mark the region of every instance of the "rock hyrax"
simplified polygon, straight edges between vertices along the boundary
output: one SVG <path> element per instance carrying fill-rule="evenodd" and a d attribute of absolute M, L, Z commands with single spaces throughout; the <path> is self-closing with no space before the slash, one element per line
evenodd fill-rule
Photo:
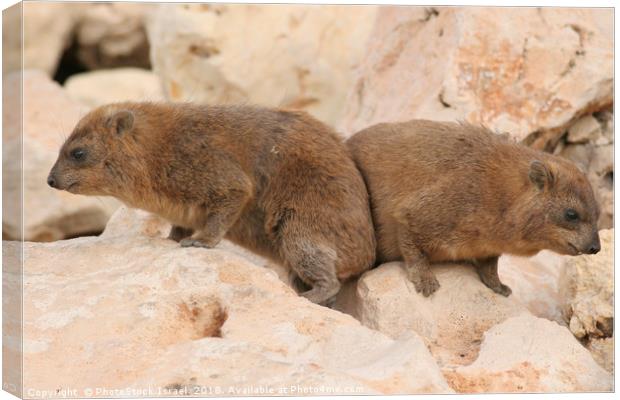
<path fill-rule="evenodd" d="M 440 287 L 429 267 L 430 262 L 451 261 L 470 261 L 475 264 L 482 282 L 497 293 L 508 296 L 512 291 L 500 281 L 497 271 L 498 257 L 503 253 L 530 256 L 543 249 L 571 255 L 599 252 L 600 246 L 597 227 L 599 211 L 591 186 L 584 174 L 568 160 L 534 150 L 511 141 L 484 128 L 461 123 L 444 123 L 422 120 L 376 125 L 355 134 L 347 143 L 368 187 L 377 240 L 377 262 L 404 260 L 407 272 L 417 291 L 428 296 Z"/>
<path fill-rule="evenodd" d="M 376 248 L 366 187 L 343 142 L 333 130 L 305 113 L 246 106 L 216 106 L 164 103 L 127 103 L 105 105 L 93 110 L 79 122 L 60 150 L 59 156 L 48 177 L 48 185 L 77 194 L 114 196 L 130 206 L 158 214 L 174 224 L 169 237 L 186 246 L 213 248 L 224 237 L 249 249 L 286 265 L 310 288 L 302 294 L 315 303 L 325 303 L 339 291 L 340 281 L 359 274 L 373 266 Z"/>

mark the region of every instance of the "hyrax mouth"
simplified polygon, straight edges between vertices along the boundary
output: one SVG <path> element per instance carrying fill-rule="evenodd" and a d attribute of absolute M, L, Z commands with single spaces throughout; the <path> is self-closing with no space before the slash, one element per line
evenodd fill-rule
<path fill-rule="evenodd" d="M 578 250 L 578 248 L 571 243 L 569 243 L 571 242 L 567 243 L 569 247 L 572 251 L 574 255 L 577 255 L 582 254 L 582 251 Z"/>

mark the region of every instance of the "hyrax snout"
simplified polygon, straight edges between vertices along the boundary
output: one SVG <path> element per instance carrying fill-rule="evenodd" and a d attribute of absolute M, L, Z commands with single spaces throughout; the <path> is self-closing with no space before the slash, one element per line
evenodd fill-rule
<path fill-rule="evenodd" d="M 591 186 L 584 174 L 570 161 L 520 145 L 480 127 L 464 124 L 414 120 L 408 122 L 376 125 L 359 132 L 349 139 L 347 145 L 368 186 L 377 240 L 377 262 L 404 260 L 408 275 L 417 290 L 427 296 L 439 289 L 439 284 L 429 267 L 429 263 L 444 261 L 470 261 L 475 264 L 482 281 L 495 292 L 508 296 L 512 291 L 500 281 L 497 271 L 497 259 L 503 253 L 530 256 L 545 248 L 567 255 L 592 254 L 600 250 L 597 223 L 599 211 Z"/>
<path fill-rule="evenodd" d="M 331 129 L 305 113 L 245 106 L 207 106 L 188 104 L 148 103 L 119 103 L 100 107 L 87 114 L 77 125 L 62 147 L 48 178 L 49 186 L 77 194 L 114 196 L 128 205 L 155 213 L 169 220 L 174 225 L 169 236 L 185 246 L 213 247 L 224 237 L 258 253 L 285 264 L 311 289 L 302 294 L 313 302 L 325 303 L 339 291 L 340 281 L 359 274 L 374 265 L 375 241 L 365 185 L 344 144 Z"/>

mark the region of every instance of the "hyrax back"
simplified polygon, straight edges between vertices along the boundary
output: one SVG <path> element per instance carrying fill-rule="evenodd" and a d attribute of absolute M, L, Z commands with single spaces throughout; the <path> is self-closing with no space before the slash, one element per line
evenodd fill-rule
<path fill-rule="evenodd" d="M 510 289 L 501 283 L 497 274 L 497 259 L 502 253 L 529 256 L 543 249 L 549 249 L 562 254 L 596 253 L 600 247 L 596 223 L 599 212 L 591 187 L 585 176 L 569 161 L 516 144 L 483 128 L 465 124 L 413 120 L 405 123 L 378 124 L 356 134 L 346 142 L 368 186 L 377 240 L 377 262 L 404 260 L 410 278 L 417 290 L 428 296 L 440 286 L 428 266 L 430 262 L 459 260 L 475 262 L 483 282 L 493 290 L 506 296 L 510 294 Z"/>
<path fill-rule="evenodd" d="M 304 113 L 243 106 L 205 106 L 185 104 L 120 103 L 101 107 L 84 116 L 63 146 L 47 181 L 54 187 L 81 194 L 114 196 L 131 206 L 147 210 L 167 218 L 174 224 L 170 237 L 180 241 L 183 246 L 213 247 L 224 237 L 261 254 L 286 264 L 312 289 L 303 294 L 314 302 L 325 302 L 339 291 L 339 280 L 359 274 L 372 266 L 375 255 L 375 241 L 365 185 L 344 144 L 330 128 Z"/>

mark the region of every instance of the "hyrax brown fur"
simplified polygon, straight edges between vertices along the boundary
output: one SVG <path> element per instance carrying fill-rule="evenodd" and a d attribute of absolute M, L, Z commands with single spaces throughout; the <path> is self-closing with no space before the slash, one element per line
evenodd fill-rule
<path fill-rule="evenodd" d="M 128 103 L 105 105 L 87 114 L 77 125 L 60 150 L 59 156 L 49 175 L 48 182 L 52 187 L 78 194 L 114 196 L 130 206 L 155 213 L 169 220 L 173 225 L 170 237 L 180 242 L 182 246 L 213 247 L 224 237 L 269 258 L 285 264 L 311 289 L 302 294 L 311 301 L 324 304 L 339 291 L 340 281 L 359 274 L 373 266 L 376 248 L 366 188 L 344 144 L 334 131 L 306 113 L 246 106 L 212 106 L 164 103 Z"/>
<path fill-rule="evenodd" d="M 476 266 L 482 282 L 497 293 L 508 296 L 512 291 L 500 281 L 497 271 L 498 257 L 503 253 L 530 256 L 545 248 L 563 254 L 596 253 L 600 248 L 597 226 L 599 210 L 587 177 L 567 160 L 520 145 L 480 127 L 464 124 L 414 120 L 408 122 L 376 125 L 355 134 L 347 143 L 368 187 L 376 233 L 378 262 L 404 260 L 408 276 L 418 292 L 428 296 L 440 287 L 429 267 L 431 262 L 452 261 L 472 261 Z"/>

